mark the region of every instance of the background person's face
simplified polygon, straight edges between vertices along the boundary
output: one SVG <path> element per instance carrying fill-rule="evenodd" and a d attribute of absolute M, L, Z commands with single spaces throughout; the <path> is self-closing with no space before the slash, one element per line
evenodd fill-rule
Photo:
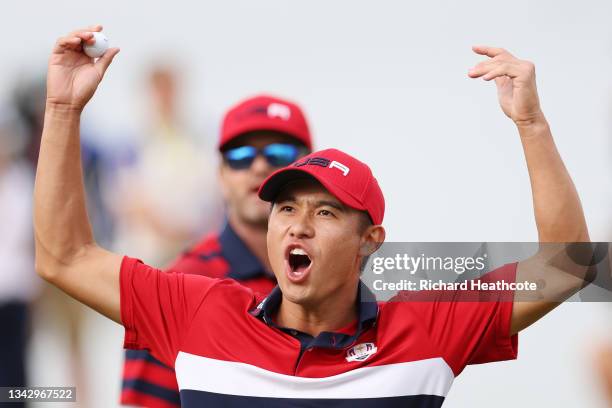
<path fill-rule="evenodd" d="M 268 175 L 279 168 L 270 165 L 263 156 L 258 155 L 250 167 L 246 169 L 233 169 L 226 163 L 222 161 L 220 172 L 220 184 L 229 218 L 238 222 L 256 226 L 266 227 L 270 209 L 270 204 L 259 199 L 257 194 L 259 187 Z M 241 136 L 231 147 L 235 147 L 247 145 L 260 148 L 273 143 L 295 143 L 294 138 L 272 131 L 258 131 Z"/>
<path fill-rule="evenodd" d="M 359 278 L 360 250 L 363 240 L 360 231 L 360 212 L 343 205 L 321 185 L 317 182 L 309 180 L 300 180 L 287 186 L 279 195 L 271 211 L 268 227 L 267 240 L 269 260 L 284 297 L 290 301 L 304 306 L 316 305 L 342 291 L 353 291 Z M 296 246 L 309 257 L 291 255 L 291 249 Z"/>

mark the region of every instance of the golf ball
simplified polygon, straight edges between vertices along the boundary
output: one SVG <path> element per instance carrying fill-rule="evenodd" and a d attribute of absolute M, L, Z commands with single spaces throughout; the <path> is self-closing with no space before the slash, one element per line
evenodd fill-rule
<path fill-rule="evenodd" d="M 92 58 L 97 58 L 102 56 L 107 50 L 109 45 L 108 40 L 106 36 L 100 32 L 93 32 L 93 37 L 95 41 L 94 44 L 89 44 L 85 43 L 83 46 L 83 50 L 85 54 Z"/>

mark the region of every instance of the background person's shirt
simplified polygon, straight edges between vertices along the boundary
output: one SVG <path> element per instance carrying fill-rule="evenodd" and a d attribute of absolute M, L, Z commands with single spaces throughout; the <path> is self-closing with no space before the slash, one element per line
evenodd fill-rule
<path fill-rule="evenodd" d="M 107 202 L 116 217 L 113 245 L 115 252 L 132 254 L 152 265 L 165 266 L 184 248 L 185 242 L 190 242 L 219 227 L 223 218 L 215 165 L 217 159 L 213 151 L 202 146 L 197 139 L 177 127 L 163 122 L 156 122 L 139 145 L 133 148 L 132 153 L 114 170 L 114 178 L 108 183 Z"/>
<path fill-rule="evenodd" d="M 517 336 L 509 336 L 513 299 L 492 298 L 490 293 L 487 301 L 460 301 L 411 299 L 401 294 L 396 301 L 378 304 L 358 299 L 360 320 L 355 335 L 325 332 L 305 342 L 296 331 L 277 327 L 259 313 L 274 304 L 274 292 L 263 301 L 250 290 L 229 279 L 215 279 L 178 273 L 166 274 L 126 256 L 121 266 L 121 316 L 125 331 L 125 348 L 151 350 L 163 364 L 175 367 L 183 406 L 253 406 L 269 407 L 308 404 L 316 406 L 348 406 L 352 407 L 387 406 L 433 407 L 441 406 L 454 378 L 468 365 L 517 358 Z M 515 281 L 516 263 L 494 270 L 494 275 L 507 281 Z"/>
<path fill-rule="evenodd" d="M 0 226 L 1 230 L 0 237 L 0 305 L 11 302 L 29 303 L 38 293 L 41 286 L 41 281 L 36 275 L 34 268 L 32 222 L 33 173 L 28 164 L 22 161 L 7 162 L 6 168 L 0 169 Z"/>

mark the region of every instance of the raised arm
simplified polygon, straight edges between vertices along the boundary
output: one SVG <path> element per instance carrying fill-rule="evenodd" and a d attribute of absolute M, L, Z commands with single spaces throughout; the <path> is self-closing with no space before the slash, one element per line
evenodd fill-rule
<path fill-rule="evenodd" d="M 36 269 L 39 275 L 71 296 L 117 322 L 120 322 L 119 279 L 121 257 L 96 246 L 86 209 L 80 153 L 80 116 L 84 107 L 93 95 L 111 61 L 120 49 L 110 48 L 97 62 L 85 55 L 82 50 L 82 44 L 93 39 L 92 31 L 101 31 L 102 26 L 94 26 L 75 31 L 59 39 L 53 49 L 48 65 L 46 110 L 34 191 L 34 229 L 35 235 Z"/>
<path fill-rule="evenodd" d="M 482 77 L 485 81 L 495 80 L 500 105 L 503 111 L 517 126 L 525 156 L 531 184 L 535 217 L 541 249 L 537 255 L 519 264 L 517 271 L 517 281 L 545 282 L 537 294 L 545 300 L 529 302 L 518 299 L 514 301 L 511 332 L 516 333 L 532 324 L 554 308 L 563 300 L 580 290 L 584 285 L 587 268 L 577 264 L 566 254 L 566 245 L 553 245 L 545 243 L 589 242 L 589 235 L 579 197 L 571 178 L 557 150 L 548 124 L 540 107 L 535 78 L 535 67 L 533 63 L 518 59 L 504 49 L 481 46 L 473 47 L 475 53 L 490 57 L 469 70 L 469 76 L 473 78 Z"/>

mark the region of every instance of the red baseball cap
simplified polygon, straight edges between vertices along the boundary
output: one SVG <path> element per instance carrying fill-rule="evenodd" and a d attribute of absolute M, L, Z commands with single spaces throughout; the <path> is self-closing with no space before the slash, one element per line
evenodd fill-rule
<path fill-rule="evenodd" d="M 267 95 L 260 95 L 245 100 L 232 107 L 225 116 L 222 124 L 221 135 L 218 146 L 220 150 L 229 142 L 241 135 L 248 132 L 263 130 L 282 132 L 304 144 L 308 149 L 312 149 L 311 137 L 308 125 L 301 108 L 293 102 Z"/>
<path fill-rule="evenodd" d="M 258 194 L 262 200 L 272 202 L 286 184 L 297 179 L 314 178 L 319 182 L 333 195 L 345 205 L 358 210 L 366 211 L 375 225 L 381 225 L 384 217 L 385 203 L 382 191 L 369 166 L 355 158 L 337 149 L 328 149 L 314 152 L 300 159 L 291 165 L 278 170 L 271 174 L 260 187 Z"/>

